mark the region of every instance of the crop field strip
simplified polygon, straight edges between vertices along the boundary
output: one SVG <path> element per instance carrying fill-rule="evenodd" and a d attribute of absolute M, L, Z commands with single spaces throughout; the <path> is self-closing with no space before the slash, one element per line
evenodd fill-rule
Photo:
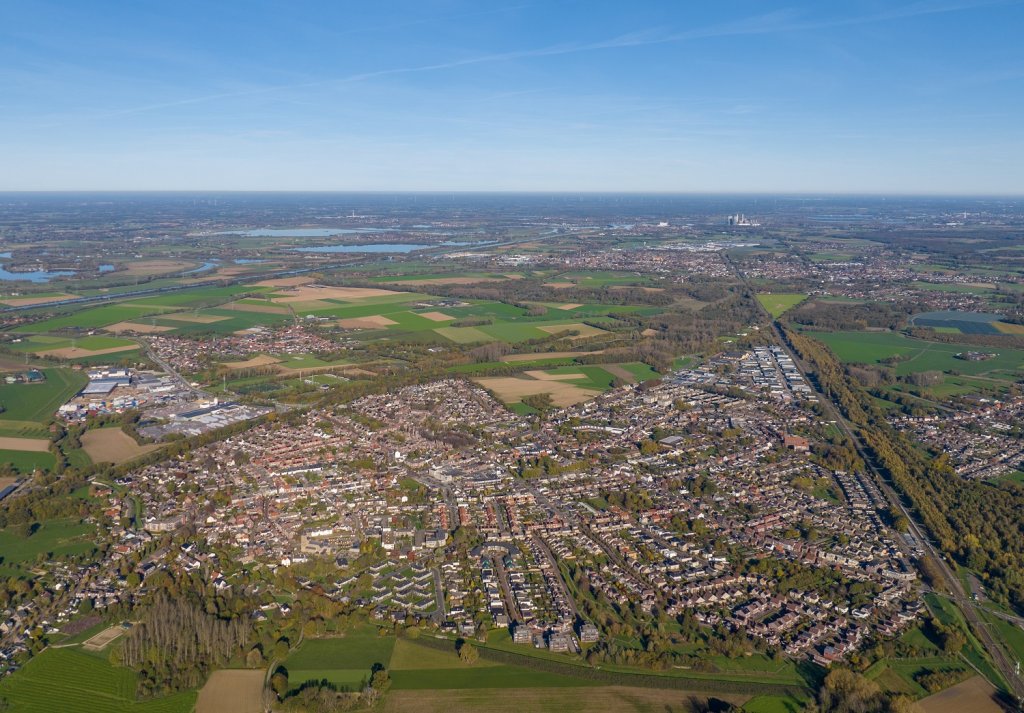
<path fill-rule="evenodd" d="M 10 677 L 0 681 L 0 695 L 10 703 L 13 711 L 20 713 L 51 713 L 64 710 L 88 711 L 92 713 L 187 713 L 193 709 L 196 694 L 192 692 L 181 693 L 151 701 L 139 702 L 135 700 L 135 673 L 126 668 L 115 668 L 104 659 L 69 648 L 48 650 L 33 658 L 16 677 Z"/>

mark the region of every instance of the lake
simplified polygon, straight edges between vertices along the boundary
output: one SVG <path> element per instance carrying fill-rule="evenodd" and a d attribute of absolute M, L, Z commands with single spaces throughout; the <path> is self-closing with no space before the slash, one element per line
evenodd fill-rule
<path fill-rule="evenodd" d="M 44 283 L 58 277 L 64 277 L 76 275 L 75 271 L 48 271 L 42 270 L 27 272 L 9 272 L 4 267 L 0 267 L 0 281 L 26 281 L 36 283 Z"/>

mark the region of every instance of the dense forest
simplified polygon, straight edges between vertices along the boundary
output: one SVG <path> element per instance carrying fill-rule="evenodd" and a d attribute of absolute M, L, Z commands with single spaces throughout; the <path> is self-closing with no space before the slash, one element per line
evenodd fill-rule
<path fill-rule="evenodd" d="M 125 640 L 122 652 L 123 663 L 139 672 L 139 694 L 145 696 L 159 695 L 201 686 L 211 670 L 225 666 L 232 658 L 241 654 L 250 638 L 251 628 L 244 617 L 227 615 L 216 611 L 208 612 L 197 603 L 183 597 L 174 598 L 162 592 L 145 611 L 141 619 L 131 630 Z"/>

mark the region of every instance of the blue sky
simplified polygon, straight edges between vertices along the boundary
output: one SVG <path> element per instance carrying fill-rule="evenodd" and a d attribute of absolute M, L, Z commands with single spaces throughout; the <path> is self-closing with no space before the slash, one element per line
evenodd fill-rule
<path fill-rule="evenodd" d="M 4 0 L 0 5 L 0 190 L 536 190 L 714 192 L 1024 193 L 1024 0 L 861 0 L 794 2 L 544 0 L 540 2 L 337 2 L 197 0 Z"/>

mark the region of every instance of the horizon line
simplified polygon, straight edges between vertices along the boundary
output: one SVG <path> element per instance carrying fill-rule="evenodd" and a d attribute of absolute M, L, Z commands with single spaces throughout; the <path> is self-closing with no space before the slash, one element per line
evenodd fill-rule
<path fill-rule="evenodd" d="M 188 189 L 177 188 L 157 189 L 122 189 L 116 188 L 80 189 L 8 189 L 0 188 L 0 195 L 107 194 L 132 194 L 136 195 L 171 194 L 278 194 L 298 195 L 307 194 L 330 195 L 568 195 L 673 196 L 754 196 L 795 197 L 806 196 L 821 197 L 934 198 L 938 197 L 989 198 L 1005 198 L 1024 199 L 1024 192 L 1010 193 L 939 191 L 895 191 L 891 192 L 858 190 L 841 191 L 765 190 L 709 190 L 705 191 L 683 190 L 587 189 L 583 190 L 563 189 L 393 189 L 222 189 L 210 188 Z"/>

